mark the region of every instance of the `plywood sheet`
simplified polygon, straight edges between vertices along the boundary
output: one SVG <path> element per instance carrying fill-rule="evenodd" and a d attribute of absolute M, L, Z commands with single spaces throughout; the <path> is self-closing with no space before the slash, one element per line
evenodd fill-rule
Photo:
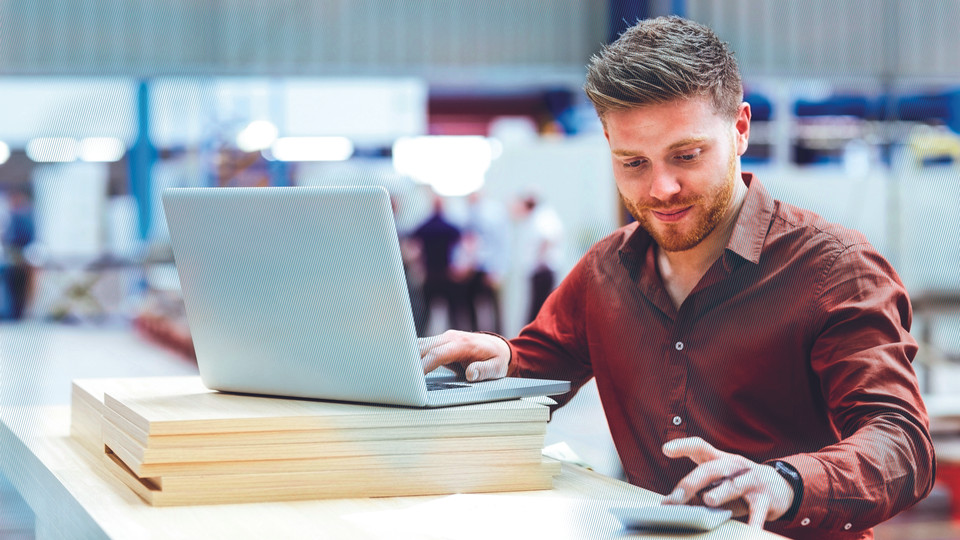
<path fill-rule="evenodd" d="M 363 456 L 428 455 L 451 453 L 476 453 L 526 450 L 540 452 L 543 442 L 543 435 L 531 435 L 492 437 L 471 437 L 428 439 L 405 439 L 382 441 L 364 441 L 321 443 L 304 443 L 246 446 L 231 446 L 180 448 L 144 448 L 109 421 L 105 420 L 102 427 L 103 442 L 112 448 L 138 476 L 143 477 L 157 473 L 149 466 L 162 464 L 211 463 L 224 463 L 237 462 L 236 470 L 242 470 L 243 462 L 356 457 Z"/>
<path fill-rule="evenodd" d="M 349 470 L 302 473 L 251 474 L 143 479 L 136 477 L 114 453 L 108 451 L 104 456 L 105 465 L 113 474 L 148 503 L 155 506 L 196 505 L 340 498 L 381 497 L 540 490 L 551 489 L 554 475 L 560 474 L 560 462 L 546 460 L 534 465 L 487 467 L 461 466 L 455 469 L 387 468 L 373 469 L 363 472 Z"/>
<path fill-rule="evenodd" d="M 176 435 L 258 431 L 310 430 L 358 428 L 521 422 L 546 422 L 549 418 L 549 407 L 532 400 L 518 400 L 433 409 L 421 409 L 254 396 L 215 392 L 205 388 L 197 376 L 174 379 L 130 379 L 113 383 L 104 393 L 104 404 L 148 435 Z"/>

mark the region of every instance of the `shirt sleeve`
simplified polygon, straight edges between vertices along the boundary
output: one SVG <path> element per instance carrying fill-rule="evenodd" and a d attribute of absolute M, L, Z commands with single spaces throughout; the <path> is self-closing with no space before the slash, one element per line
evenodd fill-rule
<path fill-rule="evenodd" d="M 589 256 L 585 256 L 547 298 L 535 320 L 524 328 L 517 337 L 509 341 L 511 347 L 510 376 L 566 380 L 571 382 L 571 390 L 566 394 L 554 397 L 560 406 L 568 402 L 593 375 L 585 336 L 584 311 L 586 291 L 586 277 L 589 272 Z"/>
<path fill-rule="evenodd" d="M 815 452 L 780 458 L 794 466 L 803 477 L 804 493 L 800 508 L 790 526 L 852 532 L 867 529 L 887 519 L 925 497 L 933 486 L 935 461 L 926 412 L 911 363 L 918 347 L 909 333 L 912 312 L 906 291 L 888 263 L 867 244 L 858 244 L 839 250 L 825 267 L 810 315 L 815 333 L 811 355 L 811 367 L 819 379 L 825 407 L 840 441 Z"/>

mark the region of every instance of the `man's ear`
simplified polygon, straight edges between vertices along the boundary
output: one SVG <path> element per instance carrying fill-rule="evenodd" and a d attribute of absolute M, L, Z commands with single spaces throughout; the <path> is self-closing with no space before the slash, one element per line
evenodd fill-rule
<path fill-rule="evenodd" d="M 749 103 L 743 101 L 739 108 L 735 122 L 737 154 L 741 156 L 745 153 L 748 147 L 748 142 L 750 130 L 751 110 Z"/>

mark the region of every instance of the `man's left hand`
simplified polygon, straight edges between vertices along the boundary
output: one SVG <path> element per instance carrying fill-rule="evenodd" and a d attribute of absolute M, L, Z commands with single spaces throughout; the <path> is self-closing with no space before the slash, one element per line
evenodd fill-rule
<path fill-rule="evenodd" d="M 754 462 L 742 456 L 718 450 L 698 436 L 671 440 L 663 445 L 663 453 L 670 458 L 688 457 L 699 465 L 678 483 L 674 491 L 663 500 L 663 504 L 677 504 L 696 503 L 698 495 L 702 496 L 702 503 L 707 506 L 728 508 L 734 511 L 734 516 L 749 515 L 749 526 L 762 528 L 765 522 L 776 520 L 785 514 L 792 505 L 794 494 L 792 487 L 773 467 Z M 708 491 L 702 491 L 717 481 L 723 481 Z M 726 479 L 737 473 L 741 473 L 734 478 Z"/>

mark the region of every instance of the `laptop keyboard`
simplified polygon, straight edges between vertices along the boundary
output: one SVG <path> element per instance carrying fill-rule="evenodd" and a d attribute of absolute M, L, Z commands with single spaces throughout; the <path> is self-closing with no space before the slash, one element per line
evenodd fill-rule
<path fill-rule="evenodd" d="M 472 385 L 466 384 L 455 383 L 435 382 L 426 382 L 427 390 L 430 391 L 443 390 L 450 389 L 463 388 L 467 388 Z"/>

